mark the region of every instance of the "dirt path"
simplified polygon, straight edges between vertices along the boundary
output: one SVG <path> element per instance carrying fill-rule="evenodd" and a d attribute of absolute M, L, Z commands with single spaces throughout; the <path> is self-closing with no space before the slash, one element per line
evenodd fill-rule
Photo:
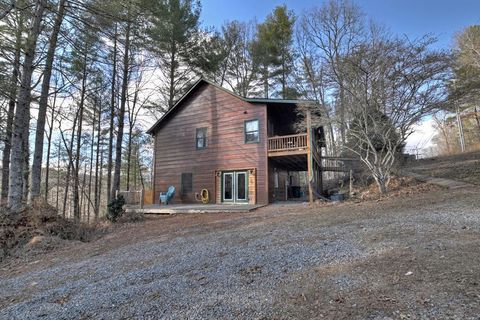
<path fill-rule="evenodd" d="M 125 227 L 93 243 L 75 244 L 44 256 L 39 261 L 25 265 L 17 261 L 3 266 L 0 271 L 0 319 L 79 319 L 143 318 L 150 319 L 270 318 L 385 319 L 406 319 L 441 318 L 478 319 L 480 310 L 480 191 L 475 189 L 439 191 L 380 201 L 311 207 L 302 205 L 284 206 L 270 206 L 248 214 L 205 214 L 150 218 L 144 223 Z"/>

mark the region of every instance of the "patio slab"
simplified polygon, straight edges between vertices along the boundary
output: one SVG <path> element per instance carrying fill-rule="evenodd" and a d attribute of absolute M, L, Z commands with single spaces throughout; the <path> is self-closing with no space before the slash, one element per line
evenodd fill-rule
<path fill-rule="evenodd" d="M 171 215 L 171 214 L 194 213 L 243 213 L 250 212 L 265 205 L 237 204 L 174 204 L 172 205 L 154 205 L 146 206 L 142 209 L 137 207 L 126 208 L 126 212 L 137 212 L 147 214 L 166 214 Z"/>

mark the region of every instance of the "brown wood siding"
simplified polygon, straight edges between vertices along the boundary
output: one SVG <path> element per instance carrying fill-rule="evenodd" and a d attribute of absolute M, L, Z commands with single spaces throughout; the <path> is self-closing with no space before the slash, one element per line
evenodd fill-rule
<path fill-rule="evenodd" d="M 188 203 L 195 202 L 194 194 L 204 188 L 209 190 L 211 203 L 216 202 L 219 193 L 217 189 L 215 171 L 220 170 L 247 169 L 254 168 L 256 173 L 256 188 L 250 192 L 256 192 L 256 203 L 264 204 L 268 203 L 266 109 L 266 105 L 251 104 L 211 85 L 203 84 L 188 99 L 184 101 L 172 115 L 161 123 L 155 133 L 155 156 L 154 181 L 155 203 L 158 203 L 159 193 L 165 191 L 171 184 L 177 188 L 174 203 Z M 260 143 L 246 143 L 244 141 L 244 121 L 253 119 L 259 119 Z M 193 173 L 193 193 L 185 195 L 180 195 L 181 173 Z M 203 149 L 196 149 L 195 140 L 196 128 L 207 128 L 207 147 Z"/>

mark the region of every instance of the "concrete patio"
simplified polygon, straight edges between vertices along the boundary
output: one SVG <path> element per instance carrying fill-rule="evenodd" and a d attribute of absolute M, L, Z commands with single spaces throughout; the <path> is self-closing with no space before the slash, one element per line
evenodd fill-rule
<path fill-rule="evenodd" d="M 250 212 L 265 205 L 237 204 L 173 204 L 169 205 L 150 205 L 143 208 L 135 207 L 127 207 L 125 212 L 137 212 L 147 214 L 165 214 L 172 215 L 170 214 L 193 213 L 243 213 Z"/>

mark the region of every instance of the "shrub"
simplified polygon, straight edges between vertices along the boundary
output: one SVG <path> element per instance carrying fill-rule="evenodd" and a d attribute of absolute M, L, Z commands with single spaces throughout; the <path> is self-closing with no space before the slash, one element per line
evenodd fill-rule
<path fill-rule="evenodd" d="M 125 203 L 125 199 L 123 195 L 119 195 L 117 198 L 112 200 L 108 205 L 108 211 L 106 216 L 109 221 L 114 222 L 115 222 L 123 215 L 124 211 L 123 207 Z"/>

